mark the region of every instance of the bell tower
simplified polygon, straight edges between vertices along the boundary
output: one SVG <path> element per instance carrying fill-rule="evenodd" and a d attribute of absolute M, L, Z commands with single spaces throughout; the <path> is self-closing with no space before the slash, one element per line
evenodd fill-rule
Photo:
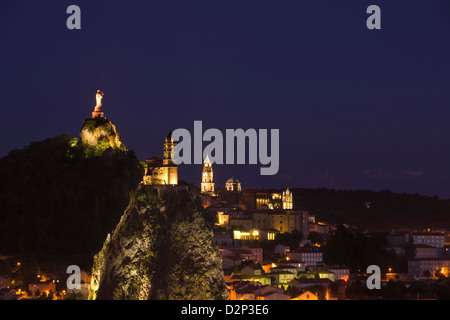
<path fill-rule="evenodd" d="M 204 161 L 203 166 L 202 176 L 201 189 L 201 193 L 215 194 L 214 193 L 213 172 L 212 168 L 212 164 L 210 160 L 208 154 Z"/>
<path fill-rule="evenodd" d="M 168 135 L 167 136 L 164 141 L 163 156 L 163 164 L 164 166 L 168 166 L 175 165 L 172 160 L 172 151 L 174 148 L 176 144 L 173 140 L 172 135 L 172 131 L 170 130 Z"/>

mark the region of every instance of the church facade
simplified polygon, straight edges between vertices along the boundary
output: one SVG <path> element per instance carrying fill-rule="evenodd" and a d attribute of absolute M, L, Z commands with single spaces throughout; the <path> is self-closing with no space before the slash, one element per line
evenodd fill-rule
<path fill-rule="evenodd" d="M 164 140 L 163 155 L 163 159 L 157 157 L 153 157 L 146 160 L 146 166 L 143 179 L 143 184 L 148 185 L 178 185 L 178 169 L 177 165 L 173 163 L 172 158 L 172 151 L 176 144 L 172 137 L 172 132 L 170 131 L 168 135 Z"/>

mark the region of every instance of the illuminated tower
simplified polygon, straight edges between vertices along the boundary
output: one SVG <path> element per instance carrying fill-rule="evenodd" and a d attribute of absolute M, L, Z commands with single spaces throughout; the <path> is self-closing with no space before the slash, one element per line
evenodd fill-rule
<path fill-rule="evenodd" d="M 282 203 L 283 209 L 293 210 L 293 196 L 291 191 L 290 191 L 288 187 L 285 192 L 284 190 L 282 193 Z"/>
<path fill-rule="evenodd" d="M 166 166 L 175 165 L 172 160 L 172 151 L 174 148 L 176 144 L 173 140 L 172 135 L 172 131 L 170 130 L 168 135 L 165 139 L 164 141 L 163 160 L 163 165 Z"/>
<path fill-rule="evenodd" d="M 173 141 L 172 134 L 171 130 L 164 141 L 163 155 L 163 159 L 157 157 L 153 157 L 146 160 L 147 166 L 145 169 L 145 171 L 142 183 L 148 185 L 178 185 L 178 177 L 177 166 L 172 160 L 171 153 L 177 143 Z"/>
<path fill-rule="evenodd" d="M 202 176 L 201 189 L 201 193 L 205 193 L 214 194 L 213 172 L 212 168 L 212 164 L 210 160 L 208 154 L 204 161 L 203 166 Z"/>
<path fill-rule="evenodd" d="M 172 132 L 170 129 L 168 136 L 164 139 L 163 162 L 163 167 L 165 168 L 164 173 L 164 178 L 165 184 L 175 185 L 178 184 L 178 177 L 177 166 L 172 160 L 172 152 L 176 144 L 172 137 Z"/>

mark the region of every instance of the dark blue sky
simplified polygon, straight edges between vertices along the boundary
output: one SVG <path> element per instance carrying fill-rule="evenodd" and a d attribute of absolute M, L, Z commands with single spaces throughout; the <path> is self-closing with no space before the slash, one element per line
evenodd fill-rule
<path fill-rule="evenodd" d="M 169 129 L 184 128 L 192 131 L 193 120 L 203 120 L 203 128 L 255 128 L 280 129 L 280 170 L 277 176 L 259 176 L 259 165 L 215 166 L 215 181 L 220 188 L 233 173 L 245 187 L 323 187 L 341 189 L 388 189 L 398 192 L 416 192 L 450 198 L 450 2 L 442 0 L 378 1 L 353 0 L 299 1 L 274 0 L 206 1 L 187 0 L 179 1 L 48 1 L 1 0 L 0 5 L 0 137 L 0 156 L 35 141 L 63 134 L 77 136 L 83 121 L 92 112 L 97 88 L 104 91 L 103 112 L 117 127 L 127 147 L 134 150 L 140 159 L 162 154 L 162 141 Z M 381 7 L 382 29 L 369 31 L 366 27 L 366 8 L 373 3 Z M 66 8 L 72 4 L 80 5 L 82 30 L 71 31 L 66 28 Z M 179 170 L 180 178 L 199 184 L 201 166 L 183 166 Z"/>

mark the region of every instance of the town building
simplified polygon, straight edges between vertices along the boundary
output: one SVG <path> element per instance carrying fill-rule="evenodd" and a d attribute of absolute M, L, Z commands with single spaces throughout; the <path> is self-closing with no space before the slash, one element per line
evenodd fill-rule
<path fill-rule="evenodd" d="M 271 279 L 268 275 L 264 274 L 251 274 L 241 275 L 235 274 L 231 276 L 231 281 L 244 281 L 255 282 L 259 283 L 263 285 L 271 285 Z"/>
<path fill-rule="evenodd" d="M 299 290 L 303 290 L 313 286 L 321 286 L 325 288 L 329 288 L 333 283 L 334 282 L 329 279 L 325 278 L 326 279 L 294 279 L 289 282 L 289 286 L 297 288 Z"/>
<path fill-rule="evenodd" d="M 329 228 L 328 224 L 321 222 L 316 222 L 314 223 L 309 223 L 309 232 L 316 232 L 322 234 L 329 234 Z"/>
<path fill-rule="evenodd" d="M 10 288 L 11 286 L 11 280 L 10 280 L 7 278 L 3 276 L 0 276 L 0 289 L 6 288 Z"/>
<path fill-rule="evenodd" d="M 434 247 L 443 248 L 445 244 L 445 237 L 446 237 L 444 233 L 432 232 L 416 232 L 412 235 L 413 239 L 413 243 L 416 245 L 421 244 L 428 245 Z"/>
<path fill-rule="evenodd" d="M 427 258 L 436 258 L 444 256 L 444 252 L 443 248 L 439 247 L 432 246 L 425 244 L 416 244 L 415 246 L 414 244 L 415 252 L 415 257 L 413 257 L 418 259 Z"/>
<path fill-rule="evenodd" d="M 34 299 L 38 297 L 38 293 L 41 294 L 45 293 L 47 295 L 51 293 L 49 292 L 56 293 L 56 283 L 53 281 L 49 280 L 49 281 L 42 282 L 30 283 L 28 289 Z"/>
<path fill-rule="evenodd" d="M 279 231 L 274 229 L 259 229 L 255 228 L 248 231 L 233 230 L 233 239 L 236 240 L 242 240 L 246 241 L 250 240 L 252 241 L 256 241 L 275 240 L 276 235 L 279 234 Z"/>
<path fill-rule="evenodd" d="M 290 300 L 318 300 L 318 296 L 308 290 L 305 290 L 305 291 Z"/>
<path fill-rule="evenodd" d="M 290 299 L 289 295 L 285 294 L 282 292 L 274 290 L 270 290 L 270 291 L 263 292 L 256 295 L 256 300 L 290 300 Z"/>
<path fill-rule="evenodd" d="M 343 265 L 327 265 L 326 267 L 329 271 L 334 273 L 334 277 L 335 281 L 342 280 L 348 280 L 350 275 L 350 271 L 349 268 Z"/>
<path fill-rule="evenodd" d="M 236 192 L 240 192 L 241 190 L 241 183 L 238 179 L 233 176 L 229 179 L 228 179 L 225 185 L 225 189 L 228 191 Z"/>
<path fill-rule="evenodd" d="M 335 273 L 326 268 L 317 268 L 315 269 L 309 270 L 308 272 L 303 274 L 307 279 L 328 279 L 334 282 L 335 282 Z"/>
<path fill-rule="evenodd" d="M 284 287 L 282 288 L 287 289 L 288 286 L 290 281 L 294 279 L 297 275 L 297 272 L 293 272 L 285 270 L 282 270 L 278 268 L 271 268 L 270 272 L 268 275 L 271 279 L 271 284 L 275 286 Z"/>
<path fill-rule="evenodd" d="M 248 281 L 249 282 L 237 282 L 231 286 L 230 291 L 230 300 L 255 300 L 256 298 L 256 290 L 261 287 L 259 283 L 252 283 Z"/>
<path fill-rule="evenodd" d="M 407 231 L 399 231 L 393 232 L 395 231 L 391 232 L 383 233 L 383 234 L 386 238 L 387 242 L 389 246 L 399 247 L 403 247 L 409 243 L 410 241 L 411 236 L 411 232 Z"/>
<path fill-rule="evenodd" d="M 256 210 L 236 211 L 232 212 L 218 211 L 218 217 L 219 225 L 230 231 L 232 229 L 243 231 L 250 231 L 251 229 L 272 230 L 276 230 L 280 233 L 289 232 L 296 230 L 301 232 L 305 239 L 309 234 L 308 211 L 282 210 L 283 209 L 276 210 L 260 209 L 262 210 Z"/>
<path fill-rule="evenodd" d="M 408 260 L 408 274 L 413 277 L 417 279 L 432 277 L 435 277 L 435 273 L 439 270 L 442 271 L 443 275 L 449 275 L 450 263 L 450 258 L 446 257 L 444 258 L 417 258 Z"/>
<path fill-rule="evenodd" d="M 250 251 L 254 258 L 257 262 L 262 264 L 263 262 L 263 248 L 258 245 L 249 243 L 242 246 L 241 249 L 244 250 Z"/>
<path fill-rule="evenodd" d="M 17 289 L 9 288 L 0 288 L 0 300 L 19 300 L 23 298 L 23 297 L 27 295 L 25 293 L 21 294 L 20 291 L 15 290 Z"/>
<path fill-rule="evenodd" d="M 246 205 L 248 209 L 253 210 L 258 210 L 265 209 L 274 210 L 278 209 L 291 210 L 293 209 L 293 195 L 291 191 L 287 188 L 286 190 L 271 190 L 249 189 L 242 191 L 241 196 L 241 202 Z"/>
<path fill-rule="evenodd" d="M 323 253 L 316 248 L 301 248 L 294 251 L 288 252 L 286 256 L 290 259 L 299 261 L 305 264 L 306 267 L 315 267 L 321 265 L 323 262 Z"/>
<path fill-rule="evenodd" d="M 274 252 L 280 254 L 285 254 L 290 251 L 290 247 L 286 245 L 281 244 L 277 244 L 274 249 Z"/>
<path fill-rule="evenodd" d="M 224 269 L 230 269 L 238 266 L 244 261 L 255 261 L 257 260 L 257 256 L 250 251 L 250 250 L 234 248 L 221 248 L 220 251 L 222 259 L 223 270 Z"/>
<path fill-rule="evenodd" d="M 263 285 L 259 283 L 255 282 L 246 281 L 244 282 L 235 282 L 230 288 L 230 300 L 289 300 L 290 297 L 284 293 L 283 289 L 278 288 L 270 285 Z"/>
<path fill-rule="evenodd" d="M 287 260 L 282 260 L 276 263 L 276 265 L 272 267 L 284 268 L 287 270 L 292 270 L 292 268 L 295 268 L 297 270 L 297 274 L 300 272 L 304 272 L 305 270 L 305 263 L 303 263 L 299 261 L 291 259 Z"/>

